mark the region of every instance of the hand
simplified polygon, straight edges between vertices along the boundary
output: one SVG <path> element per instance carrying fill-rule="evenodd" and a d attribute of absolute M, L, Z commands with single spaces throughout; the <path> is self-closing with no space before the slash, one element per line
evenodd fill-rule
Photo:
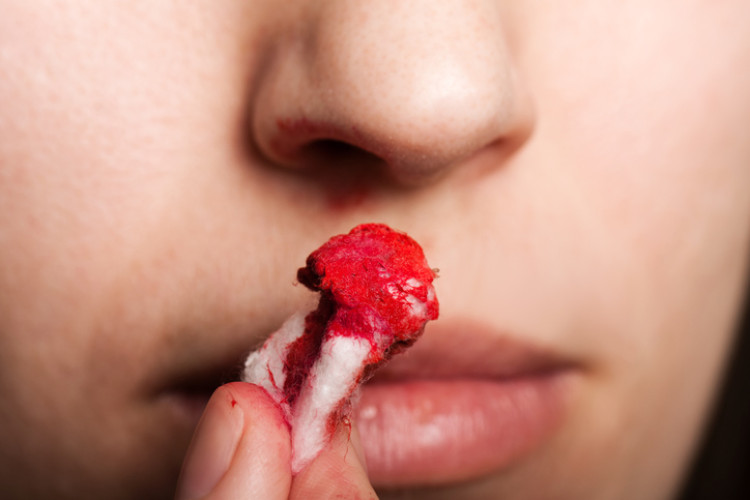
<path fill-rule="evenodd" d="M 356 427 L 341 423 L 331 442 L 312 463 L 296 475 L 292 475 L 290 465 L 291 454 L 289 429 L 280 409 L 262 388 L 252 384 L 237 382 L 219 387 L 211 398 L 196 431 L 184 463 L 176 496 L 177 500 L 230 500 L 247 498 L 268 499 L 317 499 L 334 498 L 373 499 L 377 497 L 367 477 Z"/>

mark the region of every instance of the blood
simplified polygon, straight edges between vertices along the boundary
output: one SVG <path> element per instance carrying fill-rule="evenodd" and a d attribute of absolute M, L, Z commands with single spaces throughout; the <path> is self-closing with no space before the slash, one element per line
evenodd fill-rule
<path fill-rule="evenodd" d="M 369 340 L 374 345 L 362 378 L 367 377 L 375 367 L 413 343 L 421 333 L 426 321 L 437 317 L 439 306 L 430 285 L 435 277 L 434 271 L 428 267 L 422 248 L 407 235 L 380 224 L 366 224 L 355 227 L 350 233 L 333 237 L 308 257 L 305 267 L 298 269 L 297 280 L 310 289 L 322 293 L 318 307 L 306 317 L 304 333 L 289 348 L 284 365 L 286 376 L 283 390 L 288 404 L 293 405 L 314 362 L 319 357 L 321 345 L 326 335 L 355 336 Z M 415 313 L 415 301 L 425 310 Z"/>
<path fill-rule="evenodd" d="M 318 307 L 305 318 L 305 333 L 289 346 L 284 365 L 286 376 L 283 389 L 287 403 L 293 405 L 300 391 L 302 385 L 315 361 L 319 356 L 320 349 L 324 335 L 324 330 L 329 318 L 335 309 L 335 305 L 331 301 L 321 297 Z"/>

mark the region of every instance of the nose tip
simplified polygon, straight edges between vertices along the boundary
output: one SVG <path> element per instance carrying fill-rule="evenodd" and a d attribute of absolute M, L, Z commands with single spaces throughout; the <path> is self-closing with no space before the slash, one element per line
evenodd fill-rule
<path fill-rule="evenodd" d="M 531 111 L 514 72 L 504 40 L 501 20 L 487 23 L 486 13 L 452 4 L 413 2 L 397 7 L 368 3 L 326 1 L 324 11 L 308 18 L 300 36 L 283 37 L 261 81 L 254 108 L 253 129 L 258 148 L 272 162 L 296 169 L 320 163 L 338 162 L 355 169 L 357 164 L 376 163 L 391 177 L 407 185 L 430 181 L 488 146 L 511 141 L 529 132 Z M 411 11 L 421 5 L 425 10 Z"/>

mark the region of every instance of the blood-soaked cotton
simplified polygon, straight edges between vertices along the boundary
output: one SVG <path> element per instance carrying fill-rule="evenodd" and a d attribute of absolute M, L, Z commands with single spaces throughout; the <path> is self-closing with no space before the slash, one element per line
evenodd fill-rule
<path fill-rule="evenodd" d="M 246 362 L 243 380 L 263 386 L 282 408 L 291 427 L 292 443 L 292 471 L 297 473 L 316 456 L 329 440 L 338 423 L 350 410 L 350 399 L 359 385 L 378 366 L 416 341 L 423 331 L 426 322 L 438 316 L 438 303 L 432 283 L 436 273 L 428 266 L 422 248 L 409 236 L 381 224 L 364 224 L 343 235 L 335 236 L 308 257 L 306 266 L 298 270 L 298 280 L 311 290 L 321 292 L 316 310 L 294 315 L 272 334 L 260 349 L 250 354 Z"/>

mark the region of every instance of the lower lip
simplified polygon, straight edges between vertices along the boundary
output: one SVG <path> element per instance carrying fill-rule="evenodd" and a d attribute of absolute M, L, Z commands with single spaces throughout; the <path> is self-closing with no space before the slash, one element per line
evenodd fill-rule
<path fill-rule="evenodd" d="M 370 480 L 378 487 L 424 486 L 446 484 L 481 477 L 506 468 L 530 453 L 552 435 L 563 419 L 570 386 L 570 370 L 504 380 L 477 379 L 412 380 L 364 385 L 357 409 L 356 419 L 365 452 Z"/>

